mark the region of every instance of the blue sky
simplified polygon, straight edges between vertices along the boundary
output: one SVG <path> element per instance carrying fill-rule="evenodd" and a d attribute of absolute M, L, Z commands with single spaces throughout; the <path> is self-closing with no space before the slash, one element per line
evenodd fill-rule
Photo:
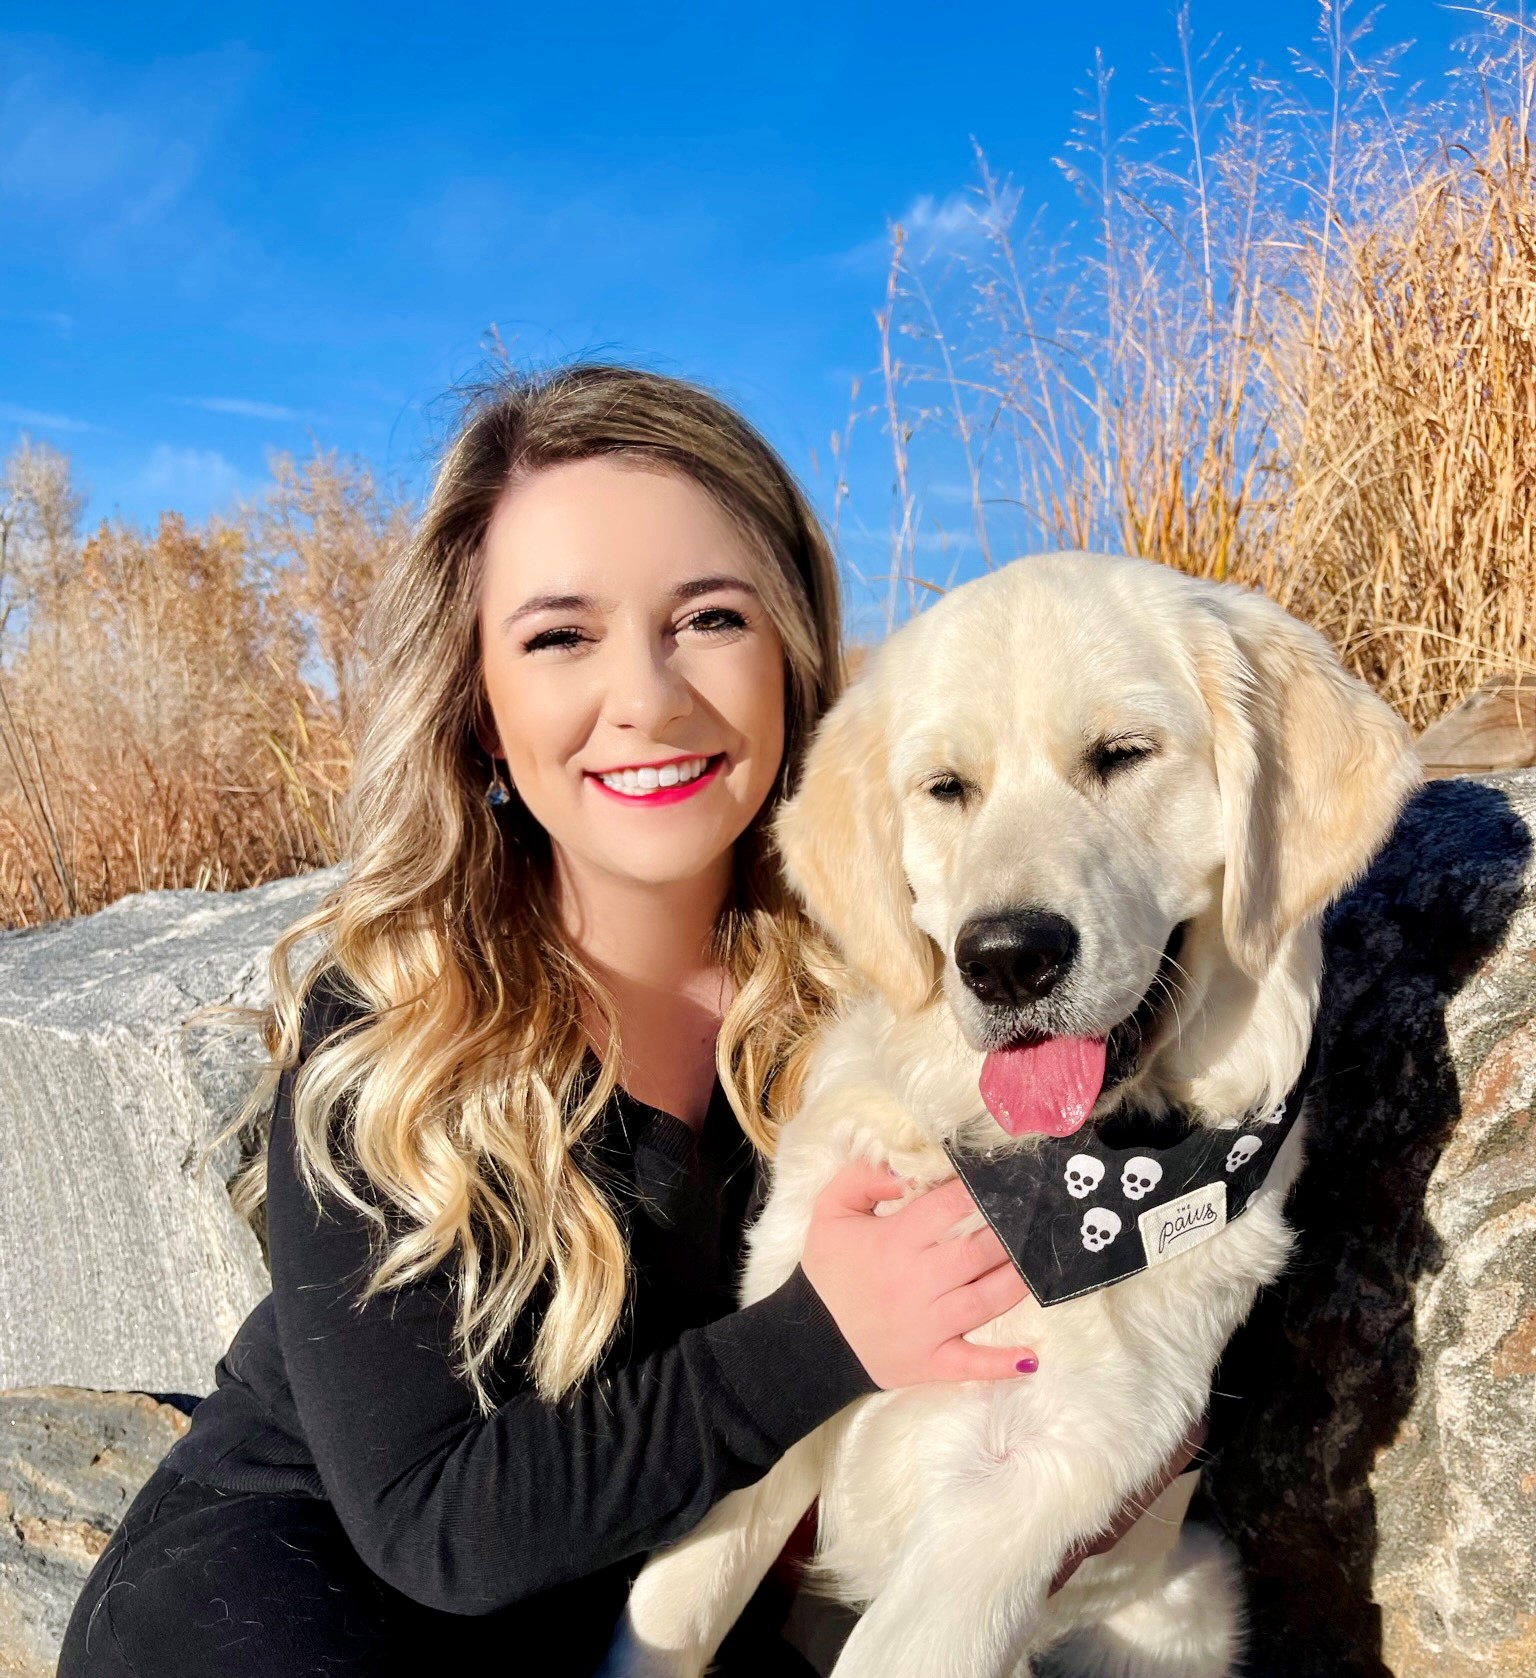
<path fill-rule="evenodd" d="M 847 422 L 853 377 L 875 392 L 888 222 L 898 218 L 932 241 L 952 235 L 974 175 L 972 135 L 1030 205 L 1071 202 L 1055 168 L 1096 46 L 1116 69 L 1115 96 L 1129 112 L 1157 57 L 1175 52 L 1171 10 L 1153 3 L 910 5 L 432 7 L 162 4 L 151 7 L 0 7 L 0 449 L 26 431 L 70 452 L 91 495 L 90 514 L 147 520 L 166 506 L 199 518 L 261 488 L 268 450 L 339 446 L 419 490 L 453 410 L 445 392 L 483 366 L 483 333 L 493 320 L 518 359 L 621 358 L 705 381 L 737 403 L 780 449 L 825 511 L 832 497 L 828 437 Z M 1196 0 L 1194 29 L 1277 65 L 1315 26 L 1315 8 L 1289 0 L 1264 8 Z M 847 551 L 877 565 L 890 508 L 889 458 L 872 432 L 843 521 Z M 1382 35 L 1419 41 L 1409 67 L 1437 71 L 1464 20 L 1423 0 L 1394 0 L 1381 15 Z"/>

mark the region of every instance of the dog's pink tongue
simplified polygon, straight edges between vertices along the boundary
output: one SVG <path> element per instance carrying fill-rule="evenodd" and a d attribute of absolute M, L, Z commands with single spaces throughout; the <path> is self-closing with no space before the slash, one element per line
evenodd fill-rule
<path fill-rule="evenodd" d="M 991 1115 L 1009 1134 L 1040 1133 L 1054 1137 L 1070 1136 L 1084 1124 L 1098 1097 L 1105 1074 L 1106 1046 L 1103 1038 L 1056 1037 L 1037 1044 L 993 1051 L 986 1056 L 979 1082 L 980 1093 Z"/>

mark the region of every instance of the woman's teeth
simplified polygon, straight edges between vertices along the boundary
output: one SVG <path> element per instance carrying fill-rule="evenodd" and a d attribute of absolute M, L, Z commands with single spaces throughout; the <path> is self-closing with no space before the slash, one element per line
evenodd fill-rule
<path fill-rule="evenodd" d="M 707 769 L 712 759 L 703 757 L 655 768 L 628 769 L 615 774 L 605 774 L 597 777 L 608 787 L 626 793 L 640 793 L 677 785 L 695 779 Z"/>

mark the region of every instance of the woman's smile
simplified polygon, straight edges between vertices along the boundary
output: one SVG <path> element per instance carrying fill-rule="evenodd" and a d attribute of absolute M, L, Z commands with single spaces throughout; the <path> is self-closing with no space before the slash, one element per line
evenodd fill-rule
<path fill-rule="evenodd" d="M 630 804 L 663 805 L 677 803 L 692 796 L 716 780 L 725 762 L 724 753 L 711 756 L 686 759 L 656 768 L 628 769 L 603 775 L 587 771 L 587 777 L 599 791 Z"/>

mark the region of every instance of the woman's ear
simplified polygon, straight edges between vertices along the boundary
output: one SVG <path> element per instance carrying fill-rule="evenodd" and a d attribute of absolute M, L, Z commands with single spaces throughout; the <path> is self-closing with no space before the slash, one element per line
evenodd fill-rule
<path fill-rule="evenodd" d="M 1191 630 L 1197 674 L 1211 715 L 1226 848 L 1222 912 L 1224 940 L 1235 961 L 1255 980 L 1266 972 L 1284 938 L 1354 883 L 1389 836 L 1403 805 L 1423 776 L 1407 725 L 1365 683 L 1346 671 L 1323 636 L 1257 592 L 1229 584 L 1204 584 Z"/>
<path fill-rule="evenodd" d="M 834 938 L 848 963 L 902 1015 L 916 1011 L 928 1001 L 941 974 L 935 945 L 912 921 L 912 896 L 901 866 L 901 819 L 889 781 L 887 736 L 879 690 L 868 674 L 862 674 L 822 720 L 811 740 L 795 794 L 780 806 L 773 823 L 773 838 L 788 880 L 814 919 Z"/>
<path fill-rule="evenodd" d="M 476 741 L 487 756 L 493 759 L 504 758 L 503 752 L 487 695 L 482 687 L 476 700 L 472 714 L 472 728 Z"/>

